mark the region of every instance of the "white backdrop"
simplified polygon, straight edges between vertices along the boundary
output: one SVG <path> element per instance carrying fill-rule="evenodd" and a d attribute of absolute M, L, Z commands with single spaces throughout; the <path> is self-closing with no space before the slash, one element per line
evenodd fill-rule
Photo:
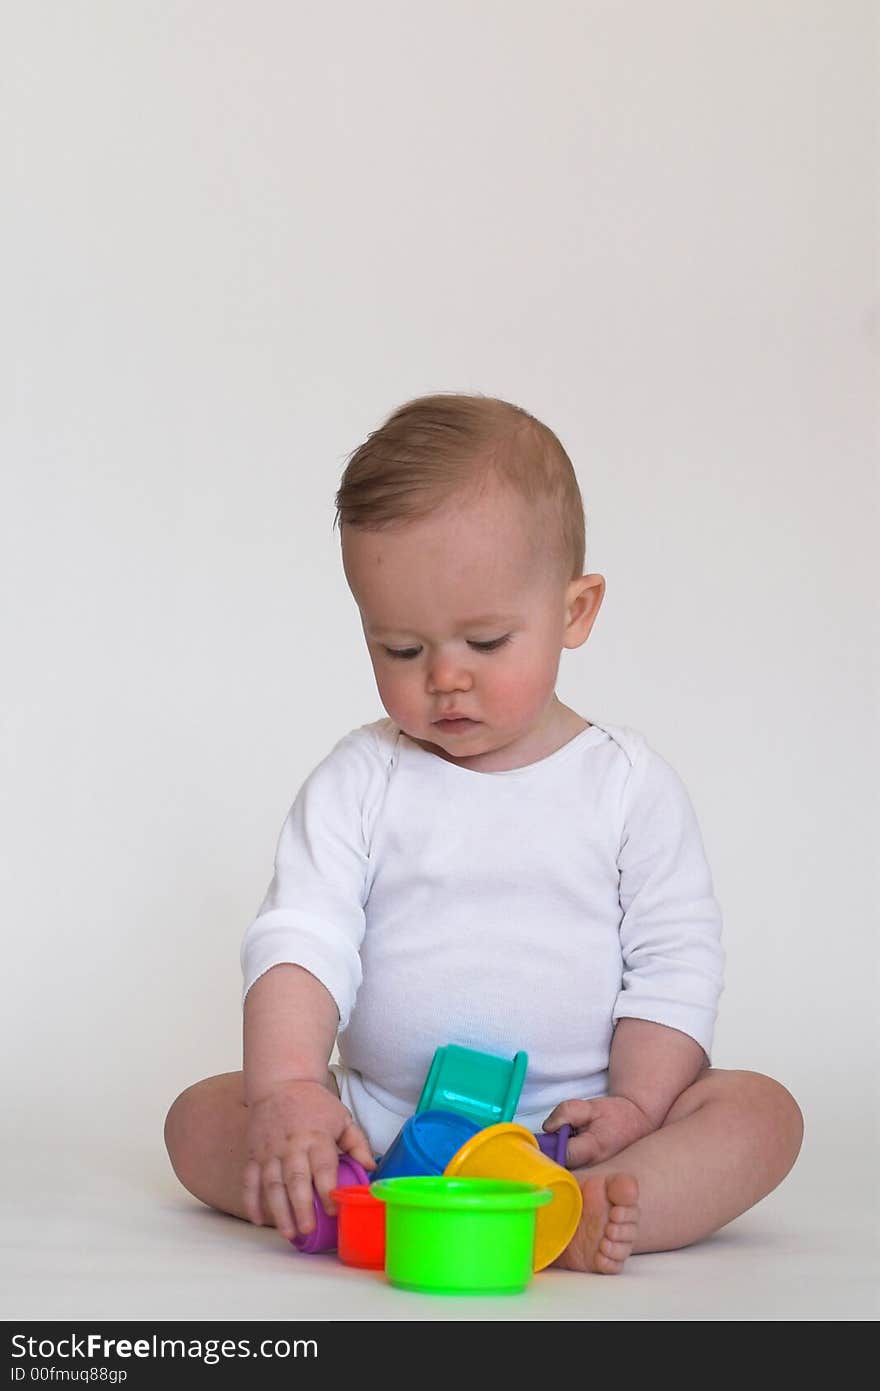
<path fill-rule="evenodd" d="M 24 0 L 4 6 L 3 345 L 3 911 L 6 947 L 7 1114 L 16 1134 L 159 1145 L 166 1106 L 195 1078 L 240 1066 L 239 941 L 270 879 L 276 835 L 301 780 L 346 730 L 383 714 L 330 524 L 344 457 L 400 402 L 431 390 L 481 391 L 519 402 L 557 431 L 576 465 L 588 514 L 588 567 L 607 576 L 607 600 L 587 647 L 564 655 L 559 696 L 586 717 L 634 725 L 681 772 L 697 809 L 725 920 L 728 971 L 713 1062 L 779 1077 L 803 1105 L 809 1134 L 852 1141 L 865 1121 L 874 1064 L 877 986 L 876 613 L 876 365 L 878 352 L 873 5 L 852 0 L 671 0 L 667 4 L 550 0 L 347 0 L 335 4 Z"/>

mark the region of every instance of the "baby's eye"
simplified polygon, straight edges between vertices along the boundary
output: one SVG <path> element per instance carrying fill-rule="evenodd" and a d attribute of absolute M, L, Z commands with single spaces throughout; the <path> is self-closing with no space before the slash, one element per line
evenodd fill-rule
<path fill-rule="evenodd" d="M 468 644 L 476 650 L 483 652 L 493 652 L 510 641 L 510 633 L 497 639 L 486 642 L 472 641 Z M 386 647 L 385 651 L 390 657 L 406 660 L 414 659 L 421 652 L 421 648 L 399 649 L 393 649 Z"/>

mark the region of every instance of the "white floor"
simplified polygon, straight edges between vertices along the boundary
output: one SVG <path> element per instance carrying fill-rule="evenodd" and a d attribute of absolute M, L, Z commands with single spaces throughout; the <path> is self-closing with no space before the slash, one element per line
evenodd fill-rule
<path fill-rule="evenodd" d="M 538 1274 L 525 1294 L 504 1299 L 420 1296 L 392 1289 L 381 1274 L 348 1269 L 333 1256 L 300 1256 L 271 1229 L 260 1229 L 205 1208 L 179 1187 L 159 1142 L 117 1147 L 107 1142 L 31 1146 L 21 1135 L 22 1144 L 7 1143 L 3 1179 L 4 1284 L 0 1314 L 4 1319 L 181 1320 L 340 1319 L 379 1320 L 868 1320 L 880 1314 L 878 1291 L 876 1171 L 872 1162 L 835 1154 L 831 1145 L 806 1145 L 794 1170 L 775 1193 L 712 1238 L 686 1250 L 632 1257 L 619 1277 L 584 1276 L 553 1270 Z"/>

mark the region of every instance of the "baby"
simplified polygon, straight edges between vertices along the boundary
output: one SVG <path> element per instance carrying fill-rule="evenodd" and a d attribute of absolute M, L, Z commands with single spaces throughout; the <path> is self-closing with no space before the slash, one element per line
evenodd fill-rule
<path fill-rule="evenodd" d="M 522 409 L 491 397 L 442 394 L 413 400 L 394 413 L 350 458 L 336 498 L 344 571 L 358 609 L 386 717 L 348 732 L 307 777 L 281 830 L 271 887 L 243 940 L 243 1070 L 200 1081 L 179 1095 L 166 1118 L 165 1141 L 178 1178 L 202 1202 L 292 1237 L 314 1226 L 312 1185 L 330 1214 L 339 1150 L 371 1170 L 416 1105 L 436 1047 L 450 1042 L 505 1057 L 527 1051 L 528 1069 L 516 1121 L 532 1131 L 572 1125 L 566 1158 L 584 1193 L 582 1222 L 558 1266 L 603 1274 L 619 1274 L 629 1254 L 679 1248 L 716 1231 L 772 1191 L 796 1162 L 804 1129 L 799 1107 L 784 1086 L 759 1073 L 712 1068 L 710 1058 L 723 966 L 719 913 L 694 811 L 680 778 L 636 730 L 583 718 L 554 694 L 561 652 L 586 643 L 604 597 L 605 579 L 585 571 L 584 514 L 573 465 L 553 432 Z"/>

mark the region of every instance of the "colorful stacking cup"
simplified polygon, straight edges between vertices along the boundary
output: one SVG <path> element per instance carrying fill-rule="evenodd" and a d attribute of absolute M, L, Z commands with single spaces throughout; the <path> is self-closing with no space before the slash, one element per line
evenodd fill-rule
<path fill-rule="evenodd" d="M 480 1126 L 463 1115 L 448 1111 L 429 1110 L 408 1118 L 371 1177 L 371 1182 L 386 1178 L 409 1176 L 442 1175 L 449 1161 L 465 1142 L 479 1131 Z"/>
<path fill-rule="evenodd" d="M 452 1111 L 466 1116 L 482 1127 L 511 1120 L 516 1112 L 526 1073 L 528 1058 L 526 1052 L 518 1052 L 512 1060 L 451 1044 L 436 1050 L 417 1108 L 417 1113 L 433 1110 Z"/>
<path fill-rule="evenodd" d="M 338 1253 L 340 1261 L 351 1266 L 382 1270 L 385 1264 L 385 1235 L 386 1215 L 385 1206 L 373 1194 L 371 1185 L 361 1185 L 332 1189 L 331 1196 L 339 1207 L 338 1232 Z"/>
<path fill-rule="evenodd" d="M 537 1214 L 534 1254 L 534 1270 L 538 1271 L 549 1265 L 566 1249 L 576 1230 L 582 1213 L 583 1199 L 580 1187 L 572 1174 L 543 1154 L 534 1135 L 517 1124 L 499 1124 L 484 1129 L 467 1141 L 449 1163 L 445 1172 L 448 1178 L 477 1178 L 515 1181 L 550 1190 L 553 1201 Z"/>
<path fill-rule="evenodd" d="M 309 1233 L 298 1235 L 290 1240 L 292 1244 L 299 1252 L 312 1254 L 335 1249 L 337 1245 L 337 1217 L 328 1215 L 316 1191 L 314 1197 L 315 1226 Z M 369 1182 L 366 1170 L 356 1161 L 349 1156 L 340 1154 L 339 1159 L 337 1185 L 331 1194 L 335 1202 L 335 1192 L 354 1185 L 365 1185 Z"/>
<path fill-rule="evenodd" d="M 562 1167 L 566 1167 L 567 1144 L 571 1133 L 571 1128 L 570 1124 L 565 1124 L 555 1132 L 536 1132 L 535 1137 L 542 1153 Z"/>
<path fill-rule="evenodd" d="M 377 1180 L 370 1190 L 387 1207 L 385 1272 L 390 1283 L 400 1288 L 431 1293 L 492 1294 L 519 1293 L 527 1287 L 532 1275 L 537 1211 L 553 1201 L 550 1192 L 528 1183 L 430 1176 Z"/>

